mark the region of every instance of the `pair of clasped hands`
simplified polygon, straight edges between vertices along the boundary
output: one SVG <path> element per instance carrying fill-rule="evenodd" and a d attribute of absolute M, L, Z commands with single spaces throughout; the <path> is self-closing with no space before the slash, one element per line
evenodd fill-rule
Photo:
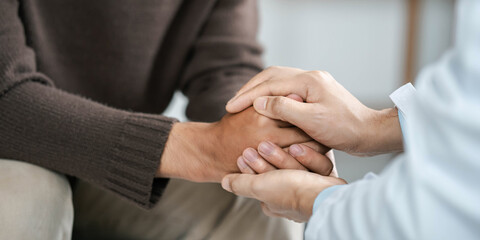
<path fill-rule="evenodd" d="M 302 223 L 310 218 L 315 198 L 321 191 L 333 185 L 346 184 L 336 173 L 332 149 L 340 150 L 355 155 L 374 155 L 379 153 L 401 151 L 403 147 L 397 112 L 394 108 L 378 111 L 366 107 L 337 82 L 329 73 L 322 71 L 306 71 L 299 69 L 284 67 L 271 67 L 254 76 L 227 104 L 226 108 L 229 113 L 217 123 L 183 123 L 175 124 L 169 137 L 159 170 L 159 176 L 168 177 L 178 177 L 197 182 L 214 181 L 221 182 L 224 189 L 238 195 L 258 199 L 265 214 L 271 216 L 284 217 Z"/>

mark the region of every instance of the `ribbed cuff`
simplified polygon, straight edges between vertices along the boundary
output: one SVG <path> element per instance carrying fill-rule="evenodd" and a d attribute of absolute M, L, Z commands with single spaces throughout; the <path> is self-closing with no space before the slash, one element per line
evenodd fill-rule
<path fill-rule="evenodd" d="M 153 115 L 143 114 L 135 114 L 131 113 L 126 119 L 119 137 L 118 143 L 114 146 L 112 160 L 109 166 L 106 184 L 107 188 L 137 203 L 142 207 L 147 208 L 152 208 L 160 198 L 169 180 L 154 177 L 160 165 L 160 160 L 172 126 L 177 121 L 174 119 Z"/>
<path fill-rule="evenodd" d="M 17 86 L 0 98 L 0 152 L 1 157 L 28 162 L 72 176 L 76 177 L 113 191 L 145 208 L 150 208 L 158 201 L 167 183 L 167 179 L 156 179 L 155 175 L 159 167 L 161 157 L 172 125 L 177 120 L 159 115 L 140 114 L 115 109 L 97 103 L 33 81 L 27 82 Z"/>

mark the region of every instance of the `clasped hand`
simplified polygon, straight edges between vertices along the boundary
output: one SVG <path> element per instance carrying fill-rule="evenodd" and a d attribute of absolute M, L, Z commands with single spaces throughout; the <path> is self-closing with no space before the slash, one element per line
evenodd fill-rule
<path fill-rule="evenodd" d="M 270 118 L 288 122 L 298 127 L 315 140 L 328 148 L 338 149 L 356 155 L 374 155 L 380 153 L 402 151 L 402 137 L 396 110 L 392 108 L 380 111 L 368 108 L 355 98 L 328 73 L 321 71 L 304 71 L 299 69 L 282 67 L 272 67 L 260 73 L 249 81 L 226 106 L 227 111 L 234 113 L 252 105 L 257 112 Z M 294 145 L 289 148 L 290 157 L 271 144 L 270 148 L 276 149 L 275 154 L 264 154 L 262 142 L 258 149 L 260 157 L 256 155 L 253 149 L 247 149 L 237 161 L 242 172 L 251 174 L 232 174 L 225 177 L 222 182 L 223 188 L 238 195 L 255 198 L 261 201 L 263 211 L 268 215 L 285 217 L 297 221 L 307 221 L 311 215 L 314 201 L 319 193 L 330 186 L 347 183 L 335 175 L 325 176 L 306 171 L 290 170 L 269 171 L 273 167 L 264 167 L 259 169 L 247 160 L 253 156 L 261 159 L 257 162 L 266 162 L 278 167 L 276 163 L 288 161 L 293 157 L 304 166 L 309 162 L 325 162 L 322 157 L 305 161 L 304 157 L 299 157 L 297 152 L 302 152 L 307 155 L 313 156 L 313 150 L 303 145 L 301 151 L 297 151 L 299 145 Z M 251 173 L 261 173 L 256 176 Z"/>

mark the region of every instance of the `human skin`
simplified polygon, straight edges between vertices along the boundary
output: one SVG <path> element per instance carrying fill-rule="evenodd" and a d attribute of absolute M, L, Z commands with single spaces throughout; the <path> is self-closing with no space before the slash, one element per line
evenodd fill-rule
<path fill-rule="evenodd" d="M 390 108 L 378 111 L 365 106 L 334 79 L 328 72 L 320 71 L 305 71 L 300 69 L 284 67 L 270 67 L 257 75 L 248 82 L 226 106 L 227 111 L 234 113 L 252 105 L 257 112 L 268 117 L 288 122 L 302 129 L 315 140 L 330 148 L 341 150 L 354 155 L 374 155 L 382 153 L 403 151 L 402 136 L 396 108 Z M 304 102 L 298 102 L 286 96 L 295 94 L 301 97 Z"/>
<path fill-rule="evenodd" d="M 283 149 L 271 142 L 267 141 L 263 141 L 258 145 L 257 149 L 251 148 L 244 150 L 243 154 L 237 160 L 237 164 L 241 172 L 253 174 L 258 173 L 263 173 L 278 169 L 292 169 L 309 171 L 326 176 L 338 176 L 334 165 L 335 161 L 333 153 L 330 149 L 314 141 L 300 144 L 295 144 Z"/>
<path fill-rule="evenodd" d="M 291 145 L 286 151 L 272 143 L 266 142 L 261 142 L 258 147 L 258 152 L 255 151 L 256 156 L 255 165 L 244 159 L 245 152 L 237 161 L 239 167 L 243 174 L 230 174 L 225 177 L 222 182 L 222 187 L 226 190 L 239 195 L 256 199 L 260 201 L 263 212 L 268 216 L 283 217 L 299 222 L 307 221 L 311 215 L 314 202 L 317 195 L 326 188 L 334 185 L 347 184 L 343 179 L 338 178 L 338 174 L 334 166 L 335 162 L 333 152 L 321 145 L 311 142 Z M 271 148 L 267 155 L 264 149 L 266 144 L 269 144 Z M 275 170 L 278 169 L 296 169 L 292 171 Z M 303 167 L 294 168 L 295 164 L 301 165 Z M 263 165 L 272 165 L 269 167 L 258 167 Z M 329 151 L 324 155 L 322 152 Z M 308 169 L 312 172 L 305 171 Z"/>
<path fill-rule="evenodd" d="M 378 111 L 368 108 L 355 98 L 332 77 L 329 73 L 321 71 L 306 71 L 294 68 L 274 67 L 263 71 L 246 84 L 226 106 L 227 111 L 236 112 L 253 104 L 256 111 L 271 118 L 288 122 L 302 129 L 315 140 L 321 143 L 325 146 L 345 151 L 355 155 L 374 155 L 379 153 L 401 151 L 403 150 L 401 129 L 398 120 L 397 112 L 394 108 Z M 262 143 L 258 148 L 256 164 L 251 164 L 246 158 L 253 155 L 253 150 L 247 148 L 243 155 L 237 160 L 239 165 L 246 165 L 242 171 L 244 173 L 261 173 L 259 174 L 229 174 L 222 181 L 222 187 L 226 190 L 242 196 L 258 199 L 261 203 L 264 213 L 271 216 L 285 217 L 296 221 L 303 222 L 308 220 L 312 214 L 313 204 L 318 194 L 325 189 L 334 185 L 347 184 L 344 180 L 334 176 L 324 176 L 310 172 L 299 170 L 274 170 L 270 168 L 256 169 L 260 162 L 273 165 L 278 162 L 297 161 L 301 163 L 304 158 L 311 159 L 318 159 L 314 151 L 305 151 L 306 147 L 299 144 L 289 147 L 289 154 L 281 154 L 280 147 L 273 145 L 276 154 L 262 154 Z M 298 150 L 292 149 L 293 146 L 303 146 L 303 155 L 298 156 Z M 285 96 L 289 96 L 293 94 L 298 95 L 303 101 L 297 101 Z"/>
<path fill-rule="evenodd" d="M 310 172 L 301 170 L 287 170 L 284 169 L 280 170 L 270 171 L 260 174 L 231 174 L 226 176 L 221 183 L 224 189 L 237 195 L 256 199 L 260 201 L 264 213 L 269 216 L 278 217 L 284 217 L 299 222 L 305 222 L 311 217 L 313 206 L 315 199 L 320 192 L 329 187 L 336 185 L 347 184 L 344 180 L 340 178 L 329 176 L 324 176 Z"/>
<path fill-rule="evenodd" d="M 226 114 L 219 122 L 211 123 L 201 123 L 191 122 L 174 124 L 171 131 L 161 158 L 161 162 L 156 177 L 179 178 L 196 182 L 220 182 L 223 176 L 229 173 L 239 172 L 236 161 L 238 156 L 241 155 L 243 150 L 250 147 L 255 147 L 262 141 L 266 140 L 282 147 L 286 147 L 296 143 L 301 143 L 311 141 L 311 138 L 298 128 L 284 123 L 280 121 L 270 119 L 257 113 L 253 108 L 248 108 L 236 114 Z"/>
<path fill-rule="evenodd" d="M 253 148 L 248 148 L 243 151 L 242 156 L 238 157 L 237 164 L 242 173 L 262 173 L 277 169 L 294 169 L 310 171 L 326 176 L 332 173 L 336 175 L 336 170 L 334 167 L 334 157 L 331 149 L 315 141 L 312 141 L 301 144 L 294 144 L 286 148 L 281 148 L 269 141 L 263 141 L 258 145 L 257 149 Z M 303 101 L 301 97 L 295 94 L 291 94 L 286 97 L 301 102 Z"/>

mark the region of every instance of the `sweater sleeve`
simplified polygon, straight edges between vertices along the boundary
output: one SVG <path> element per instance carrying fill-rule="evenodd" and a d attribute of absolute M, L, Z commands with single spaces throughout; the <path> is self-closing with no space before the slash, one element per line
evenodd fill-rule
<path fill-rule="evenodd" d="M 235 92 L 263 68 L 261 57 L 262 50 L 256 39 L 258 21 L 256 0 L 240 0 L 238 1 L 217 1 L 199 35 L 195 41 L 182 78 L 182 90 L 189 100 L 186 114 L 189 119 L 197 121 L 218 121 L 225 113 L 225 103 L 234 96 Z"/>
<path fill-rule="evenodd" d="M 160 163 L 160 159 L 174 119 L 161 116 L 129 112 L 111 108 L 79 96 L 74 95 L 55 88 L 52 81 L 45 75 L 37 71 L 34 51 L 27 46 L 22 23 L 18 15 L 18 2 L 13 0 L 0 1 L 0 158 L 20 160 L 28 162 L 79 178 L 110 190 L 145 208 L 152 207 L 158 200 L 166 184 L 167 179 L 156 179 L 155 175 Z"/>

